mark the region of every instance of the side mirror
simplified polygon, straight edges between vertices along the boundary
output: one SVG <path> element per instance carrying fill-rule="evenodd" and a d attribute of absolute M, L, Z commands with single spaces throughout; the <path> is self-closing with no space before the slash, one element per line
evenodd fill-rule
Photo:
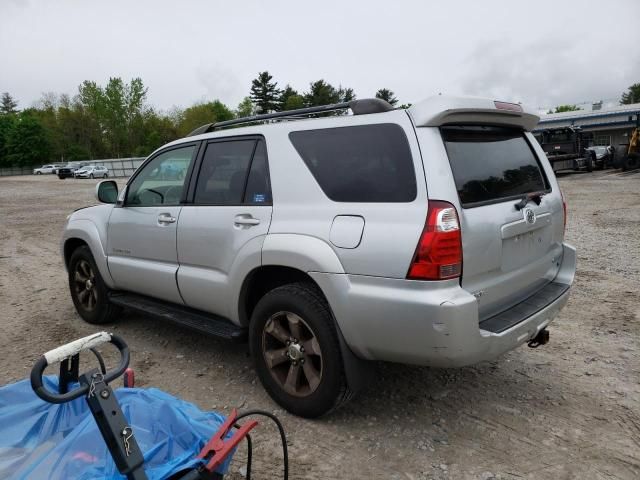
<path fill-rule="evenodd" d="M 96 197 L 99 202 L 110 204 L 115 204 L 117 200 L 118 194 L 118 187 L 116 182 L 112 180 L 104 180 L 97 184 L 96 189 Z"/>

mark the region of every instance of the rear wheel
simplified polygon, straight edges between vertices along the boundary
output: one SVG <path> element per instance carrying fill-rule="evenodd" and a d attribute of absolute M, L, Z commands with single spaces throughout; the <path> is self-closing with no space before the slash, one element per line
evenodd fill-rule
<path fill-rule="evenodd" d="M 41 175 L 43 173 L 41 171 L 37 171 L 36 173 L 37 175 Z"/>
<path fill-rule="evenodd" d="M 87 246 L 81 246 L 72 253 L 68 267 L 68 278 L 70 291 L 74 305 L 79 315 L 87 322 L 93 324 L 100 324 L 113 322 L 122 309 L 108 302 L 108 290 L 100 274 L 90 250 Z"/>
<path fill-rule="evenodd" d="M 276 288 L 260 299 L 253 312 L 250 327 L 250 346 L 258 375 L 266 390 L 276 402 L 292 413 L 309 418 L 319 417 L 338 407 L 351 397 L 344 374 L 340 348 L 333 318 L 325 299 L 313 284 L 295 283 Z"/>
<path fill-rule="evenodd" d="M 626 170 L 630 170 L 640 168 L 640 155 L 634 154 L 630 154 L 623 160 L 623 164 L 622 169 L 626 171 Z"/>
<path fill-rule="evenodd" d="M 588 172 L 592 172 L 593 171 L 594 161 L 593 156 L 592 154 L 588 154 L 585 160 L 586 171 Z"/>

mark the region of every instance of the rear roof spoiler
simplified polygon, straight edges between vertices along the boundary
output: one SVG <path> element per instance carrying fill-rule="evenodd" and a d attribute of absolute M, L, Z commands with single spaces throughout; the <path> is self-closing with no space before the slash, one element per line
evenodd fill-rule
<path fill-rule="evenodd" d="M 416 127 L 436 127 L 451 124 L 469 124 L 509 126 L 522 128 L 527 131 L 532 131 L 538 123 L 539 116 L 520 104 L 511 103 L 482 98 L 470 97 L 455 97 L 438 95 L 427 99 L 411 106 L 408 111 Z"/>

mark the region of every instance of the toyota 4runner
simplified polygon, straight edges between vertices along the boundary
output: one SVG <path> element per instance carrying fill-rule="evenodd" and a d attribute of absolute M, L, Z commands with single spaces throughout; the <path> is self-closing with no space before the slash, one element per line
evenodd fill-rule
<path fill-rule="evenodd" d="M 437 96 L 401 110 L 379 100 L 366 100 L 233 120 L 204 126 L 152 153 L 120 192 L 114 180 L 100 182 L 96 197 L 104 204 L 78 210 L 69 216 L 61 243 L 72 299 L 82 319 L 97 324 L 114 321 L 123 306 L 172 321 L 205 333 L 237 341 L 248 340 L 259 378 L 272 398 L 291 412 L 308 417 L 323 415 L 351 396 L 368 379 L 368 359 L 447 367 L 462 366 L 494 358 L 526 342 L 546 343 L 548 325 L 566 303 L 576 268 L 576 250 L 563 242 L 567 210 L 550 163 L 531 133 L 539 118 L 518 104 L 483 99 Z"/>

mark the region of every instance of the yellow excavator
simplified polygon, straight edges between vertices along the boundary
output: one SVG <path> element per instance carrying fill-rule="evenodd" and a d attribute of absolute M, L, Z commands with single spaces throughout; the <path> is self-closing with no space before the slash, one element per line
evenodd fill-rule
<path fill-rule="evenodd" d="M 620 162 L 623 171 L 640 168 L 640 113 L 636 117 L 636 125 L 631 134 L 628 147 Z"/>

